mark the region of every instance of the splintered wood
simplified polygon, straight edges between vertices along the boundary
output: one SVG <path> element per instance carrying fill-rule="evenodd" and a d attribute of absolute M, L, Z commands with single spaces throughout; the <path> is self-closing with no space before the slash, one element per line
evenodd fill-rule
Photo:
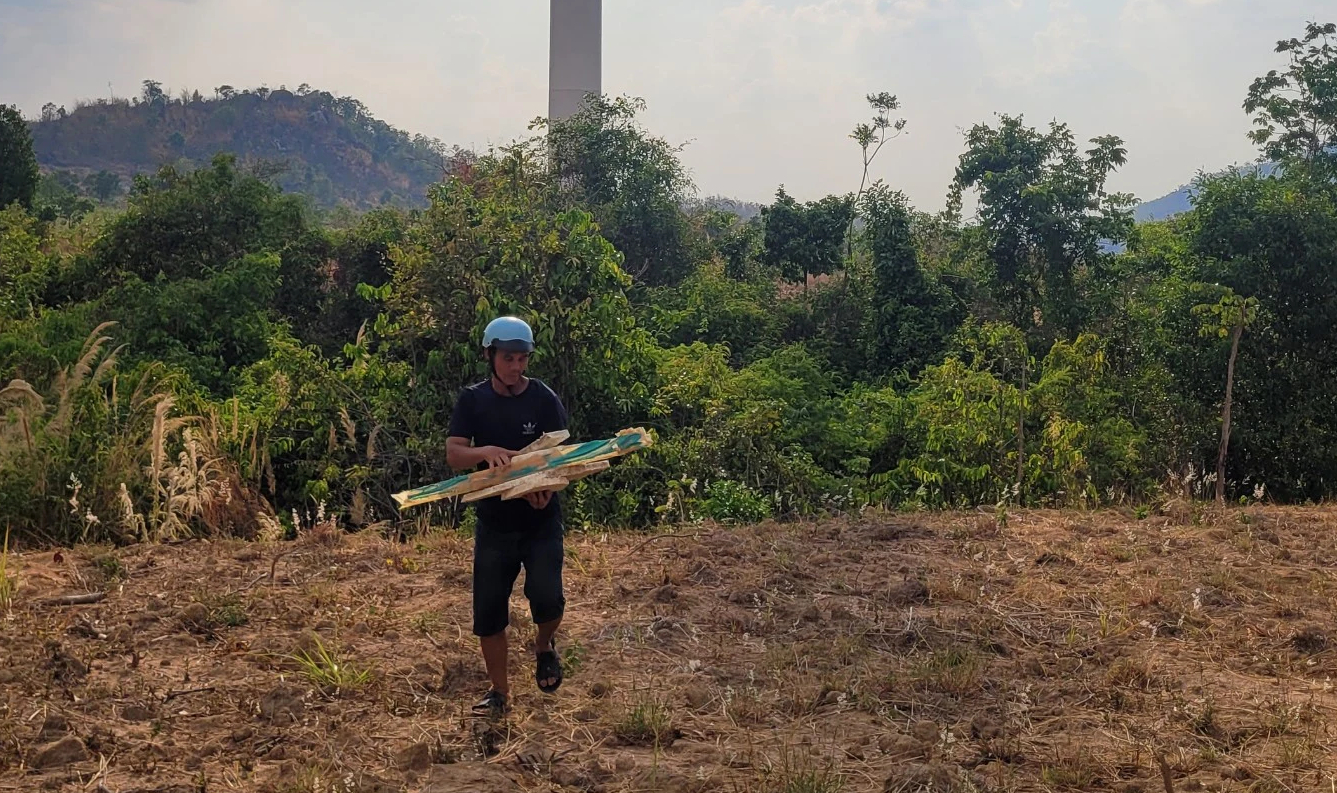
<path fill-rule="evenodd" d="M 565 431 L 546 434 L 515 455 L 508 464 L 457 477 L 430 485 L 397 493 L 393 497 L 400 509 L 459 496 L 465 503 L 498 496 L 506 501 L 540 490 L 561 490 L 571 483 L 608 469 L 611 460 L 651 446 L 652 440 L 648 432 L 641 428 L 628 428 L 609 439 L 564 445 L 570 434 Z"/>

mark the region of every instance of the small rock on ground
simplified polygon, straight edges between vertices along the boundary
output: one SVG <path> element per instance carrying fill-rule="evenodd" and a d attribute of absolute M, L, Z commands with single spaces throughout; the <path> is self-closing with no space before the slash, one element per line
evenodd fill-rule
<path fill-rule="evenodd" d="M 86 747 L 80 739 L 74 736 L 68 736 L 39 750 L 32 762 L 34 768 L 51 768 L 63 766 L 87 760 L 89 756 Z"/>

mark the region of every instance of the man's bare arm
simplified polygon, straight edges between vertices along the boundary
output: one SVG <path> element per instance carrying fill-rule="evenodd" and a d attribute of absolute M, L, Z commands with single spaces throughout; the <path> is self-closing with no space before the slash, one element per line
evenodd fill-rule
<path fill-rule="evenodd" d="M 510 451 L 497 446 L 473 447 L 469 439 L 461 437 L 448 437 L 446 449 L 447 464 L 452 468 L 458 470 L 465 470 L 475 468 L 480 463 L 486 463 L 489 468 L 501 466 L 509 462 L 514 453 Z"/>

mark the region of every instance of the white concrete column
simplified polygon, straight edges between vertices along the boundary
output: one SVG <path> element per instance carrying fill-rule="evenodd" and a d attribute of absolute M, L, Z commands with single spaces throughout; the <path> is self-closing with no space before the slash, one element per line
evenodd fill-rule
<path fill-rule="evenodd" d="M 602 29 L 602 0 L 550 0 L 550 81 L 549 118 L 555 120 L 564 119 L 578 111 L 587 94 L 602 92 L 602 65 L 601 61 Z"/>

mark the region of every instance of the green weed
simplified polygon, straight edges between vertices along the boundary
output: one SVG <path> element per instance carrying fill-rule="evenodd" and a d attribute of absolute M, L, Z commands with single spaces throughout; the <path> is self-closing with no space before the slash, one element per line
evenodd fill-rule
<path fill-rule="evenodd" d="M 371 670 L 359 669 L 341 660 L 337 654 L 327 649 L 322 641 L 316 636 L 314 651 L 302 650 L 289 657 L 300 665 L 302 671 L 310 682 L 326 692 L 339 693 L 360 688 L 371 680 Z"/>
<path fill-rule="evenodd" d="M 943 651 L 936 651 L 926 658 L 917 663 L 912 671 L 912 678 L 923 688 L 960 696 L 979 689 L 985 667 L 985 663 L 978 654 L 967 648 L 951 648 Z"/>
<path fill-rule="evenodd" d="M 8 561 L 9 557 L 8 544 L 11 529 L 7 526 L 3 542 L 3 548 L 0 548 L 0 610 L 7 610 L 11 607 L 16 586 L 16 579 L 10 576 Z"/>
<path fill-rule="evenodd" d="M 671 743 L 676 734 L 672 724 L 671 714 L 666 704 L 654 699 L 646 698 L 636 703 L 614 727 L 614 735 L 627 743 L 661 746 Z"/>

